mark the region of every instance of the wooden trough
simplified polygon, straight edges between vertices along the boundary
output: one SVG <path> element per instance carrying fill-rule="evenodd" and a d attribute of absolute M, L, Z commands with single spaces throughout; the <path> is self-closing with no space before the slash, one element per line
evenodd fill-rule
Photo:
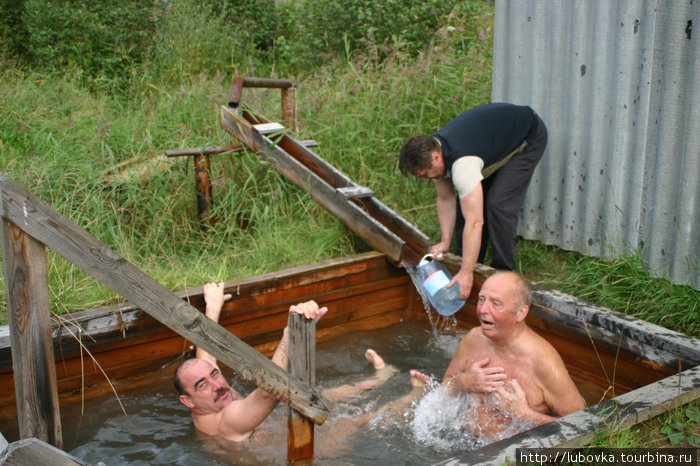
<path fill-rule="evenodd" d="M 610 387 L 607 398 L 614 393 L 616 398 L 515 437 L 445 461 L 452 464 L 499 463 L 507 456 L 514 458 L 517 446 L 571 446 L 586 443 L 595 427 L 613 422 L 636 423 L 697 398 L 700 391 L 700 346 L 698 340 L 600 308 L 593 307 L 560 293 L 535 289 L 535 302 L 527 323 L 547 338 L 560 352 L 579 385 L 601 393 Z M 407 273 L 382 254 L 373 252 L 294 268 L 227 283 L 226 288 L 234 297 L 224 305 L 220 324 L 268 356 L 281 335 L 289 305 L 311 299 L 329 307 L 329 314 L 318 323 L 317 336 L 319 342 L 350 331 L 380 328 L 397 323 L 401 319 L 426 319 L 426 312 Z M 89 410 L 89 398 L 111 391 L 103 370 L 120 391 L 138 385 L 143 378 L 135 377 L 158 369 L 190 352 L 191 343 L 134 306 L 123 304 L 74 313 L 58 321 L 54 317 L 54 343 L 60 404 L 79 402 L 84 396 Z M 18 439 L 9 330 L 5 327 L 0 333 L 0 429 L 10 442 Z M 456 316 L 460 328 L 467 329 L 475 325 L 474 296 Z M 204 310 L 201 287 L 176 293 L 196 308 Z M 475 291 L 493 270 L 481 267 L 475 278 Z M 81 342 L 99 364 L 94 363 L 76 340 L 75 335 L 82 335 Z M 612 402 L 618 411 L 608 412 Z"/>

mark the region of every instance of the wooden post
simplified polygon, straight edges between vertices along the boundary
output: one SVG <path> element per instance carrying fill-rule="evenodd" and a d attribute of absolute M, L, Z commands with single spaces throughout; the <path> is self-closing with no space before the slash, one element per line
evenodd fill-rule
<path fill-rule="evenodd" d="M 288 326 L 289 330 L 289 371 L 291 376 L 313 387 L 315 383 L 315 357 L 316 323 L 315 319 L 306 319 L 302 314 L 290 313 Z M 288 464 L 301 460 L 313 458 L 314 450 L 314 430 L 313 423 L 305 418 L 297 411 L 288 407 Z"/>
<path fill-rule="evenodd" d="M 20 438 L 25 439 L 35 437 L 62 449 L 62 435 L 58 399 L 56 372 L 51 331 L 50 305 L 47 275 L 45 246 L 27 234 L 11 221 L 2 220 L 2 245 L 8 312 L 11 334 L 12 356 Z"/>
<path fill-rule="evenodd" d="M 290 129 L 291 131 L 296 132 L 296 87 L 290 87 L 281 89 L 281 102 L 283 118 L 286 127 Z"/>
<path fill-rule="evenodd" d="M 204 230 L 208 224 L 212 223 L 209 218 L 209 210 L 211 205 L 212 193 L 212 186 L 210 172 L 210 156 L 206 154 L 198 154 L 194 156 L 194 165 L 198 216 L 200 224 L 200 228 Z"/>

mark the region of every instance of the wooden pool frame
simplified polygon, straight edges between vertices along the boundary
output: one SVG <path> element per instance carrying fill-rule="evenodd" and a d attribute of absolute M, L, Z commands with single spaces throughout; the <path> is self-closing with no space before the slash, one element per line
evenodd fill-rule
<path fill-rule="evenodd" d="M 442 464 L 491 464 L 515 458 L 515 448 L 581 446 L 587 442 L 596 428 L 613 425 L 620 427 L 640 422 L 698 398 L 700 391 L 700 349 L 699 340 L 605 309 L 589 305 L 567 295 L 534 286 L 534 302 L 527 320 L 528 324 L 550 341 L 562 355 L 570 371 L 605 387 L 608 378 L 615 374 L 610 393 L 617 396 L 585 410 L 489 446 L 446 460 Z M 347 258 L 322 262 L 226 283 L 226 290 L 234 296 L 225 304 L 220 321 L 223 326 L 267 356 L 271 353 L 287 321 L 287 310 L 290 304 L 311 299 L 329 307 L 330 311 L 317 325 L 317 340 L 322 341 L 351 331 L 383 328 L 405 318 L 426 319 L 426 313 L 408 274 L 381 253 L 371 252 Z M 54 320 L 54 343 L 60 404 L 78 402 L 111 391 L 102 369 L 120 391 L 139 384 L 139 375 L 148 373 L 178 359 L 191 350 L 191 343 L 134 306 L 126 303 L 79 312 Z M 9 330 L 0 327 L 0 430 L 11 442 L 16 410 Z M 467 329 L 475 325 L 474 298 L 479 287 L 493 270 L 480 266 L 475 276 L 475 287 L 468 305 L 455 315 L 460 328 Z M 204 306 L 201 287 L 176 293 L 200 311 Z M 82 334 L 82 344 L 100 364 L 95 365 L 74 337 Z"/>

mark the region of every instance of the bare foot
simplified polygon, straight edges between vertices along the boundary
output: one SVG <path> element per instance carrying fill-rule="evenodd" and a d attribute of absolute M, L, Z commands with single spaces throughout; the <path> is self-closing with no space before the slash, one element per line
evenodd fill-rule
<path fill-rule="evenodd" d="M 427 375 L 416 370 L 410 370 L 410 381 L 412 386 L 417 387 L 421 387 L 427 384 L 431 377 Z"/>
<path fill-rule="evenodd" d="M 366 349 L 365 356 L 368 361 L 373 364 L 374 368 L 378 370 L 382 369 L 387 366 L 383 359 L 377 354 L 375 350 L 371 349 Z"/>

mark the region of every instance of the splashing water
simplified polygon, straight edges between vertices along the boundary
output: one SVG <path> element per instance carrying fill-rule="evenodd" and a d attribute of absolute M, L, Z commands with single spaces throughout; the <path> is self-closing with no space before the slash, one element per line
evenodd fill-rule
<path fill-rule="evenodd" d="M 469 419 L 476 408 L 477 400 L 470 396 L 453 397 L 449 395 L 447 387 L 433 380 L 429 383 L 428 390 L 422 398 L 414 403 L 413 410 L 413 419 L 409 422 L 409 427 L 416 441 L 424 447 L 430 447 L 440 452 L 448 453 L 457 450 L 469 450 L 480 447 L 482 443 L 477 435 L 465 428 L 465 420 Z"/>
<path fill-rule="evenodd" d="M 489 428 L 491 437 L 484 435 L 483 427 L 477 423 L 479 409 L 485 409 L 493 413 L 504 414 L 491 396 L 486 396 L 483 403 L 480 399 L 470 394 L 455 396 L 450 395 L 448 387 L 439 383 L 434 379 L 429 382 L 427 391 L 421 399 L 414 402 L 412 408 L 413 417 L 409 422 L 409 427 L 414 438 L 421 446 L 431 448 L 441 453 L 446 454 L 479 448 L 487 444 L 510 437 L 518 433 L 536 427 L 533 423 L 511 418 L 507 415 L 503 417 L 503 421 L 491 421 L 491 427 L 496 427 L 495 432 Z"/>

